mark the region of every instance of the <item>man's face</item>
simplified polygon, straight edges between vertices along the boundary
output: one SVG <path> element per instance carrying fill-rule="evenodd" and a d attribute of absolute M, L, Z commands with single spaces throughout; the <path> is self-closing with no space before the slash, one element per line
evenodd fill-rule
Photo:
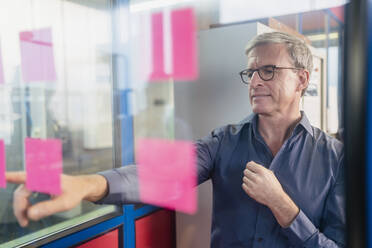
<path fill-rule="evenodd" d="M 304 87 L 301 87 L 301 81 L 297 71 L 288 69 L 276 69 L 274 73 L 274 78 L 269 81 L 265 81 L 260 78 L 257 71 L 253 74 L 249 88 L 250 102 L 254 113 L 268 115 L 272 115 L 276 113 L 286 114 L 292 111 L 294 106 L 299 104 L 298 100 L 301 98 L 301 91 Z M 288 53 L 285 45 L 281 44 L 268 44 L 255 47 L 248 55 L 248 69 L 256 69 L 259 67 L 267 65 L 274 65 L 280 67 L 294 67 L 293 63 Z"/>

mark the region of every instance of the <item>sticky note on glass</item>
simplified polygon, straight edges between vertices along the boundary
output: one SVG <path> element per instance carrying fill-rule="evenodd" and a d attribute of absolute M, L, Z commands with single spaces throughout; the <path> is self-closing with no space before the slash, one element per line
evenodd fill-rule
<path fill-rule="evenodd" d="M 150 80 L 162 80 L 170 78 L 170 75 L 165 73 L 164 62 L 164 43 L 163 20 L 163 13 L 155 13 L 151 15 L 151 19 L 152 45 L 152 71 L 150 76 Z"/>
<path fill-rule="evenodd" d="M 56 75 L 54 59 L 53 50 L 52 36 L 52 32 L 50 28 L 41 29 L 30 31 L 24 31 L 19 34 L 20 42 L 21 64 L 23 81 L 27 82 L 54 81 L 56 80 Z"/>
<path fill-rule="evenodd" d="M 3 66 L 2 59 L 1 44 L 0 45 L 0 84 L 4 84 L 5 81 L 4 76 Z"/>
<path fill-rule="evenodd" d="M 172 38 L 173 74 L 173 78 L 177 80 L 193 80 L 197 79 L 198 75 L 196 35 L 195 26 L 196 28 L 194 13 L 192 8 L 187 8 L 185 9 L 175 10 L 171 12 L 172 32 Z"/>
<path fill-rule="evenodd" d="M 193 80 L 197 79 L 198 75 L 197 46 L 196 41 L 196 24 L 193 8 L 187 8 L 172 11 L 168 10 L 158 13 L 153 13 L 151 18 L 152 42 L 152 72 L 150 75 L 150 80 L 154 81 L 159 80 L 165 80 L 171 78 L 178 80 Z"/>
<path fill-rule="evenodd" d="M 61 193 L 61 183 L 60 179 L 62 172 L 62 142 L 57 139 L 41 139 L 25 138 L 25 150 L 26 172 L 26 186 L 29 190 L 37 192 L 48 193 L 48 194 L 57 195 Z"/>
<path fill-rule="evenodd" d="M 0 140 L 0 188 L 6 188 L 6 180 L 5 178 L 6 166 L 5 147 L 4 141 L 2 140 Z"/>
<path fill-rule="evenodd" d="M 196 151 L 193 143 L 184 141 L 173 141 L 157 139 L 140 139 L 138 143 L 136 151 L 137 164 L 137 168 L 139 183 L 140 198 L 142 202 L 176 210 L 191 214 L 195 213 L 197 208 L 196 187 Z"/>

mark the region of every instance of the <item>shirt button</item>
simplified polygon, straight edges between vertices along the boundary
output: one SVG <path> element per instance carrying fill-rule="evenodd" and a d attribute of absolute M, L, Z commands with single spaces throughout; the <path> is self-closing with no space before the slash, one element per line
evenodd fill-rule
<path fill-rule="evenodd" d="M 263 240 L 262 236 L 261 238 L 260 236 L 257 240 L 258 242 L 262 242 Z"/>

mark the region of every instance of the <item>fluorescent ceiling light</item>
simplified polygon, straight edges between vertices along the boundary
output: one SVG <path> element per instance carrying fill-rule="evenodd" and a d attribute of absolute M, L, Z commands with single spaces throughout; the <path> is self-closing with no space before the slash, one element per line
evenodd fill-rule
<path fill-rule="evenodd" d="M 299 13 L 334 7 L 344 5 L 349 1 L 347 0 L 261 0 L 257 1 L 249 0 L 220 0 L 220 23 L 224 24 L 225 23 L 239 22 L 244 21 L 290 14 Z"/>
<path fill-rule="evenodd" d="M 130 4 L 129 10 L 132 12 L 147 11 L 160 8 L 170 7 L 170 6 L 182 4 L 190 2 L 194 2 L 196 0 L 151 0 L 153 1 L 149 1 L 138 3 Z"/>
<path fill-rule="evenodd" d="M 315 35 L 308 35 L 306 36 L 309 40 L 314 41 L 318 41 L 327 39 L 326 38 L 326 34 L 317 34 Z M 329 39 L 338 39 L 339 36 L 337 32 L 333 32 L 335 33 L 330 33 L 329 35 Z"/>

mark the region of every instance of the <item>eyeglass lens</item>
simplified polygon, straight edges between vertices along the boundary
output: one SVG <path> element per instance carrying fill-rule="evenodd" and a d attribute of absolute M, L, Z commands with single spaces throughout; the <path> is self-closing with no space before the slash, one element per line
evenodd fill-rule
<path fill-rule="evenodd" d="M 274 75 L 274 70 L 273 66 L 265 66 L 254 70 L 247 70 L 241 73 L 242 78 L 245 83 L 250 83 L 254 73 L 257 71 L 259 76 L 262 80 L 267 81 L 272 79 Z"/>

